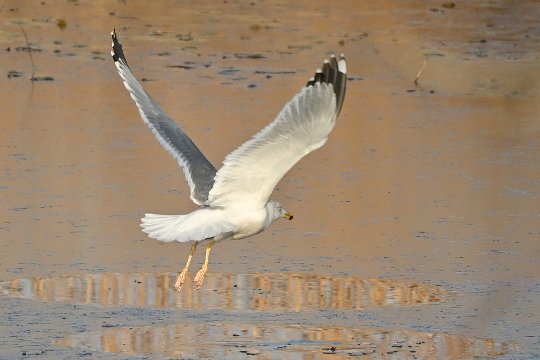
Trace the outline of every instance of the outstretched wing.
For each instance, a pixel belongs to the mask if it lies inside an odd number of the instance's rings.
[[[237,206],[246,203],[264,206],[277,183],[293,165],[310,152],[324,145],[340,111],[344,100],[346,84],[346,64],[343,54],[338,61],[333,55],[307,84],[282,110],[275,120],[245,143],[226,157],[216,176],[214,185],[209,194],[207,204],[213,206]]]
[[[111,54],[119,73],[123,80],[124,84],[138,108],[142,119],[149,127],[160,143],[179,163],[183,170],[191,192],[190,198],[198,205],[203,205],[207,200],[209,192],[213,185],[216,170],[193,142],[167,115],[159,106],[145,91],[142,86],[132,74],[115,31],[111,32],[112,40],[112,47]]]

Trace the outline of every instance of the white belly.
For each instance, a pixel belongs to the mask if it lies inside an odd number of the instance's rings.
[[[231,209],[227,209],[229,222],[235,225],[235,229],[233,239],[241,239],[258,233],[264,230],[267,216],[267,212],[265,208],[259,209],[247,209],[243,208],[241,209]]]

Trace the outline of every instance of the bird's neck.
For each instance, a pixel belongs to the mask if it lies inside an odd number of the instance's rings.
[[[264,225],[264,229],[268,228],[273,222],[275,220],[273,207],[272,206],[270,203],[267,203],[265,207],[266,211],[266,217]]]

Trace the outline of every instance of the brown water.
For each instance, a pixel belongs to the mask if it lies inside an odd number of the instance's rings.
[[[0,5],[0,66],[6,76],[0,78],[0,278],[4,295],[0,298],[0,359],[37,355],[41,358],[146,358],[179,356],[245,358],[244,345],[264,358],[352,357],[365,352],[376,358],[467,358],[498,355],[509,358],[537,358],[539,353],[540,185],[539,61],[540,9],[536,1],[481,0],[472,2],[400,1],[340,2],[298,1],[210,2],[76,1],[50,0],[43,2],[6,1]],[[163,244],[147,238],[137,227],[144,212],[181,214],[193,210],[182,173],[142,123],[109,58],[110,31],[116,27],[132,69],[148,91],[189,134],[216,166],[229,153],[270,121],[331,51],[346,52],[349,75],[347,97],[337,125],[326,146],[301,161],[280,183],[274,195],[296,218],[291,222],[277,222],[268,231],[248,239],[217,244],[212,253],[208,278],[199,292],[187,283],[183,294],[173,292],[170,279],[183,266],[190,248],[187,244]],[[29,38],[36,77],[51,76],[53,81],[28,82],[32,69],[22,28]],[[97,338],[114,343],[124,335],[138,341],[123,346],[105,347]],[[392,348],[393,336],[413,347]],[[427,62],[416,86],[413,81],[425,58]],[[293,343],[320,336],[322,343]],[[340,354],[321,354],[333,345]],[[22,73],[21,77],[7,77],[9,70]],[[64,30],[56,25],[59,18],[67,21]],[[244,338],[230,335],[246,329]],[[142,348],[138,339],[144,334],[146,347]],[[180,341],[159,341],[159,335]]]
[[[504,354],[512,349],[512,345],[481,339],[467,339],[457,335],[449,335],[425,333],[410,331],[392,331],[369,328],[359,329],[289,325],[259,325],[234,323],[216,324],[179,324],[161,327],[119,328],[106,328],[99,331],[73,335],[56,342],[56,345],[132,355],[163,356],[169,357],[180,356],[191,358],[226,358],[252,354],[259,359],[329,359],[374,358],[386,357],[393,358],[430,358],[461,359],[467,357],[491,357]],[[201,340],[201,334],[212,334],[208,340]]]
[[[216,309],[231,311],[302,311],[332,309],[343,310],[363,310],[375,307],[398,306],[408,306],[441,302],[445,296],[443,291],[437,287],[424,284],[404,283],[380,279],[365,279],[348,276],[319,276],[289,273],[229,274],[210,273],[205,281],[205,291],[197,291],[192,281],[188,281],[180,293],[173,286],[176,275],[168,273],[149,274],[141,273],[124,274],[116,273],[104,273],[102,274],[66,275],[50,278],[18,279],[0,284],[0,288],[5,295],[25,299],[105,306],[127,306],[193,309],[199,310]]]

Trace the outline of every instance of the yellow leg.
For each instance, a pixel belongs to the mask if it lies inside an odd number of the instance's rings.
[[[209,256],[212,248],[215,243],[216,242],[212,239],[206,249],[206,254],[205,261],[202,267],[196,275],[194,279],[194,281],[197,285],[197,289],[199,289],[203,282],[205,276],[208,269],[208,266]]]
[[[175,288],[179,291],[180,291],[184,283],[186,275],[188,271],[194,254],[197,248],[198,242],[194,242],[191,247],[190,253],[186,264],[182,271],[178,276],[175,284]]]

